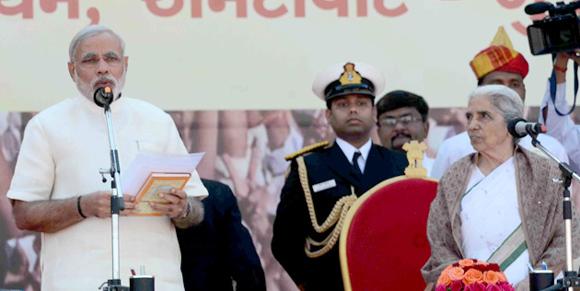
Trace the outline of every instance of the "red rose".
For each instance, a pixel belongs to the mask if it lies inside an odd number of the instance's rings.
[[[486,287],[485,291],[502,291],[501,287],[497,286],[499,285],[491,284],[490,284]]]
[[[515,291],[514,287],[510,284],[508,282],[504,281],[505,282],[500,282],[496,285],[501,288],[502,291]]]
[[[486,290],[486,286],[484,284],[480,283],[472,283],[474,284],[467,285],[464,290],[465,291],[484,291]]]
[[[451,291],[459,291],[463,290],[464,285],[463,284],[461,280],[457,280],[459,281],[454,281],[452,282],[450,287],[451,289]]]

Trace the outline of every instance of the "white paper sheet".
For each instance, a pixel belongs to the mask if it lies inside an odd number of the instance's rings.
[[[125,171],[121,172],[122,185],[124,195],[136,195],[144,182],[150,174],[155,172],[164,173],[192,173],[203,157],[205,153],[201,152],[202,153],[194,153],[186,155],[168,155],[145,153],[138,154]]]

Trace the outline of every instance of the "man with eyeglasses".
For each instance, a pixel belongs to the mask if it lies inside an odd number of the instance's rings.
[[[404,155],[372,143],[371,132],[376,121],[375,116],[374,98],[377,92],[382,91],[384,81],[381,74],[371,66],[360,63],[338,64],[319,74],[313,84],[313,92],[327,103],[326,117],[337,137],[335,143],[324,142],[310,146],[286,158],[291,160],[290,170],[281,193],[281,200],[278,206],[273,230],[272,251],[275,256],[301,290],[344,290],[340,268],[337,243],[345,214],[356,199],[378,183],[389,178],[402,175],[408,161]]]
[[[428,135],[429,127],[428,117],[429,107],[424,98],[414,93],[402,90],[396,90],[387,93],[376,103],[378,134],[381,142],[384,147],[404,153],[406,152],[403,148],[404,144],[413,140],[420,142],[425,141]],[[425,152],[422,162],[423,167],[427,169],[427,175],[429,175],[434,159],[428,157]]]
[[[121,96],[128,65],[128,58],[124,53],[124,40],[108,27],[93,25],[80,30],[70,42],[68,70],[80,94],[57,103],[34,116],[27,124],[8,196],[12,200],[14,218],[19,228],[42,233],[41,264],[41,290],[60,290],[64,291],[95,290],[111,276],[111,192],[108,184],[102,183],[98,170],[109,167],[109,147],[103,110],[93,102],[93,91],[106,86],[110,87],[115,97],[110,106],[114,122],[121,172],[125,171],[131,161],[142,151],[166,155],[185,155],[187,151],[170,116],[162,110],[144,101]],[[120,238],[120,276],[124,285],[129,283],[130,270],[145,266],[148,274],[155,276],[155,285],[158,290],[184,291],[184,287],[180,268],[181,258],[175,227],[186,228],[199,223],[203,218],[203,207],[200,198],[209,194],[195,170],[183,190],[171,189],[160,194],[161,202],[149,202],[151,207],[159,212],[160,216],[136,216],[134,196],[124,195],[125,209],[119,218]]]

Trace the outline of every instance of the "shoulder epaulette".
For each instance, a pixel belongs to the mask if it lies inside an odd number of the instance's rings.
[[[324,141],[316,143],[307,146],[301,149],[300,150],[286,156],[285,160],[289,161],[297,157],[306,153],[311,152],[318,149],[323,148],[329,145],[331,143],[328,141]]]

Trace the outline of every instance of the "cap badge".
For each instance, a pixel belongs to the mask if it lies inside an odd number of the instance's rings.
[[[362,82],[362,78],[360,74],[355,70],[355,64],[351,63],[347,63],[343,66],[344,70],[339,80],[340,84],[342,85],[355,84],[361,84]]]

